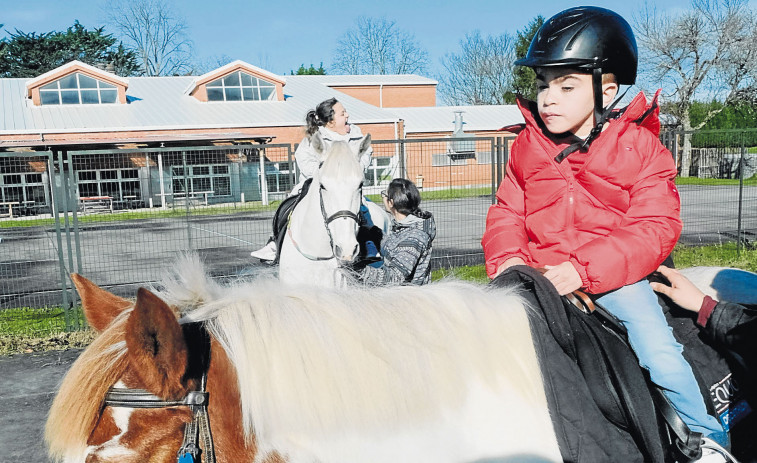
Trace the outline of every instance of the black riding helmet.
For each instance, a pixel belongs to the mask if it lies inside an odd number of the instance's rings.
[[[557,66],[574,68],[587,71],[593,75],[593,83],[595,114],[595,126],[591,134],[578,147],[567,153],[558,155],[558,162],[577,149],[587,150],[592,140],[600,133],[602,127],[615,103],[604,109],[602,102],[602,73],[613,73],[616,77],[618,84],[633,85],[636,79],[638,58],[636,41],[631,27],[626,20],[616,13],[602,7],[582,6],[568,9],[556,14],[545,22],[534,37],[525,58],[516,60],[514,64],[533,68]]]
[[[539,30],[531,43],[526,56],[513,64],[531,67],[564,66],[573,67],[591,72],[595,69],[600,69],[604,73],[614,73],[619,84],[633,85],[636,79],[638,55],[636,42],[630,25],[623,18],[613,11],[601,7],[582,6],[565,10],[548,19]]]

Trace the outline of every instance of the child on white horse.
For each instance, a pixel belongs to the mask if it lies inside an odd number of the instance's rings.
[[[281,203],[274,217],[274,226],[273,235],[264,247],[252,252],[251,256],[266,261],[275,261],[277,253],[277,222],[277,218],[288,216],[301,194],[304,184],[311,179],[321,164],[321,158],[311,144],[310,138],[316,131],[320,132],[322,138],[327,147],[336,141],[346,141],[352,150],[357,153],[364,136],[358,126],[349,123],[349,115],[343,105],[333,97],[318,104],[314,110],[310,110],[306,115],[306,135],[295,152],[295,159],[300,172],[298,183],[293,188],[290,196]],[[362,225],[371,228],[373,224],[366,206],[362,204],[360,209]],[[368,149],[358,161],[365,170],[371,164],[372,149]],[[366,245],[368,255],[377,255],[376,245],[369,241]]]
[[[637,45],[630,25],[616,13],[600,7],[579,7],[566,10],[547,20],[535,36],[525,57],[514,64],[533,68],[537,75],[537,102],[518,101],[527,124],[514,143],[504,179],[497,194],[497,203],[489,209],[482,245],[485,253],[487,274],[492,278],[514,264],[547,268],[545,275],[562,296],[580,288],[597,296],[596,300],[622,322],[641,365],[649,371],[651,380],[659,386],[684,421],[693,430],[726,447],[729,439],[720,422],[708,413],[690,364],[682,357],[682,348],[673,336],[655,294],[645,277],[654,271],[671,252],[681,232],[680,201],[674,182],[676,167],[671,153],[661,144],[656,133],[659,129],[655,101],[649,106],[641,93],[623,111],[612,111],[620,83],[634,85],[637,68]]]

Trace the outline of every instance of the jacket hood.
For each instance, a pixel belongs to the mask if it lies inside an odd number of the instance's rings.
[[[428,211],[424,211],[424,216],[422,217],[411,214],[401,221],[397,222],[397,221],[394,222],[393,229],[397,230],[403,228],[412,228],[420,230],[426,233],[433,240],[436,234],[436,230],[435,221],[432,214]]]

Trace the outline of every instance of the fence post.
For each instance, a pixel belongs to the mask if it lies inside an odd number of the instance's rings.
[[[407,179],[405,152],[406,148],[404,139],[400,139],[399,142],[400,149],[399,158],[399,169],[400,177]]]
[[[496,175],[499,156],[500,142],[500,137],[492,138],[491,159],[491,201],[493,205],[495,203],[496,191],[497,175]]]
[[[740,256],[742,237],[742,212],[743,200],[744,178],[744,159],[746,151],[745,144],[746,133],[742,132],[741,143],[741,150],[739,162],[739,189],[738,210],[737,221],[738,219],[737,230],[737,256]]]

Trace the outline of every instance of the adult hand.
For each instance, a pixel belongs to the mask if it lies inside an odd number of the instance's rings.
[[[503,262],[497,269],[496,274],[491,278],[493,279],[500,274],[510,267],[518,265],[526,265],[525,261],[519,257],[512,257]]]
[[[656,270],[670,282],[670,286],[657,282],[651,282],[650,284],[653,290],[662,294],[668,297],[679,306],[690,311],[698,312],[702,305],[705,294],[701,291],[689,280],[678,271],[665,266],[661,266]]]
[[[544,268],[547,270],[544,275],[554,286],[559,294],[562,296],[570,293],[580,288],[583,284],[580,275],[573,265],[568,260],[555,266],[546,265]]]

